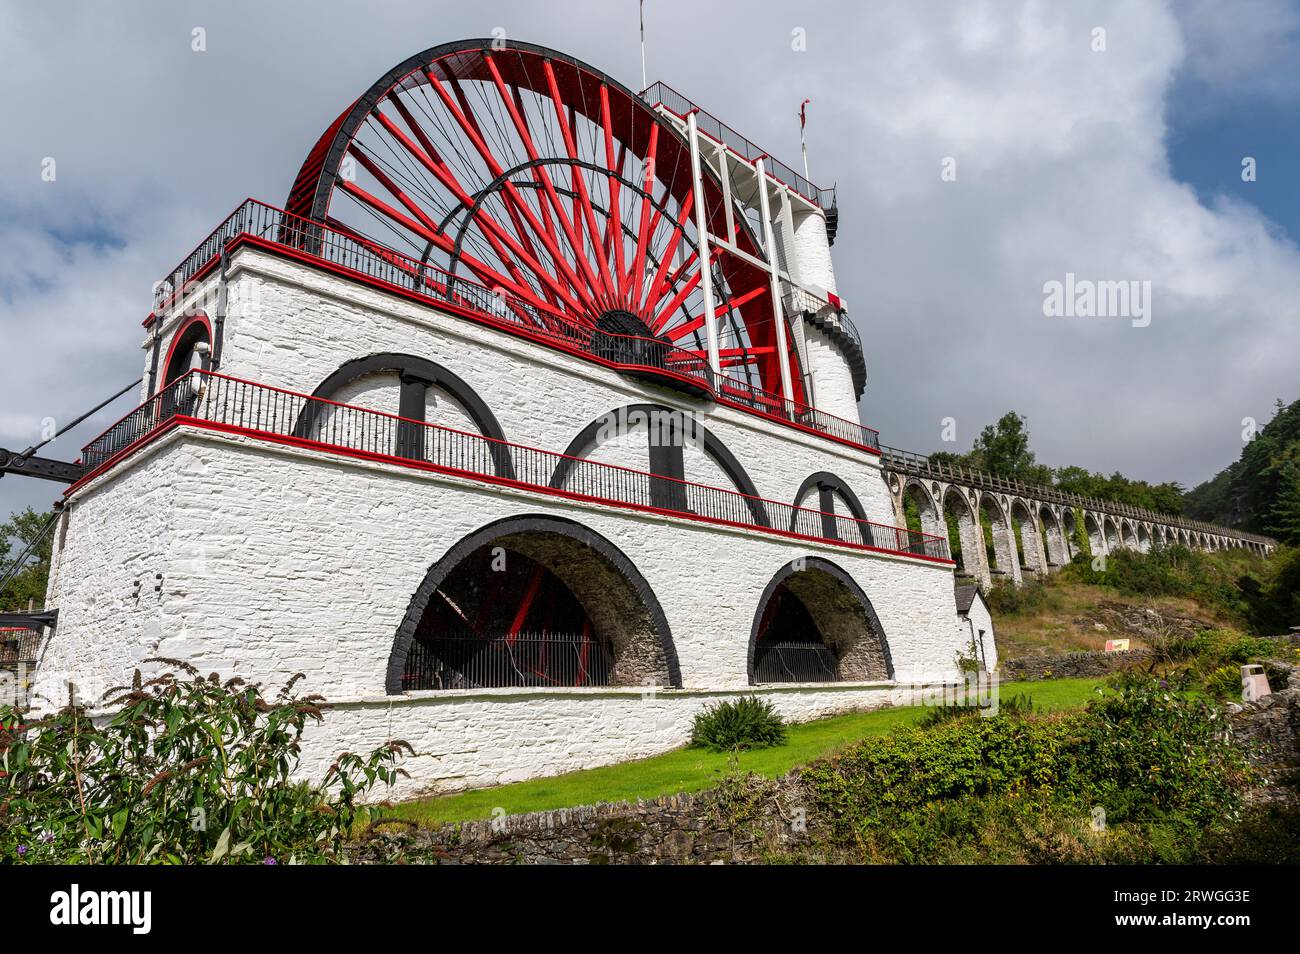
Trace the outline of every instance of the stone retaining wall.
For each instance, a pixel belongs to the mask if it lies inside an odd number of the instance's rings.
[[[1145,665],[1151,656],[1149,650],[1132,650],[1117,652],[1092,651],[1028,657],[1000,661],[1000,676],[1003,681],[1033,681],[1062,678],[1089,678],[1109,675],[1122,670]]]

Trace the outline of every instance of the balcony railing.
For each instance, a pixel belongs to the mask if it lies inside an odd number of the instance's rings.
[[[750,164],[762,156],[768,171],[777,180],[824,210],[828,210],[835,205],[835,190],[819,188],[787,165],[773,158],[770,153],[762,149],[711,114],[705,111],[663,82],[656,82],[641,93],[642,99],[652,106],[661,106],[683,120],[694,110],[699,131],[728,148]]]
[[[196,369],[187,373],[104,432],[82,450],[88,479],[165,428],[183,423],[427,470],[465,476],[546,493],[839,544],[948,561],[947,538],[801,507],[656,474],[591,461],[297,393]]]
[[[333,269],[440,304],[481,323],[502,328],[552,347],[628,371],[647,370],[662,383],[712,397],[721,403],[750,411],[875,452],[879,450],[879,434],[875,430],[759,388],[730,375],[713,373],[699,355],[657,338],[645,338],[602,332],[576,323],[558,311],[554,312],[426,264],[368,239],[301,218],[250,198],[222,222],[157,288],[154,306],[156,316],[182,301],[186,291],[213,268],[224,251],[240,240],[287,250],[293,255],[324,263]]]

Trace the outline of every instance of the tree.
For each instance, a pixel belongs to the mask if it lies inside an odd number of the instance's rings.
[[[974,443],[971,456],[980,462],[980,468],[995,475],[1011,479],[1030,480],[1037,469],[1034,454],[1029,448],[1030,439],[1027,420],[1016,412],[1010,411],[1001,417],[995,425],[988,425],[981,432]]]
[[[26,564],[0,593],[0,610],[25,610],[30,600],[39,607],[44,605],[51,553],[52,535],[47,533],[27,560]],[[0,578],[7,576],[16,560],[29,545],[40,536],[51,515],[37,512],[29,506],[24,511],[12,514],[9,520],[0,524]]]
[[[1268,529],[1282,541],[1292,544],[1300,544],[1300,462],[1293,458],[1286,461],[1279,469],[1279,486],[1278,495],[1270,509]]]

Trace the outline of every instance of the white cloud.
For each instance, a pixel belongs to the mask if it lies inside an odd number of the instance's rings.
[[[893,444],[933,450],[942,417],[957,416],[961,443],[1009,407],[1028,413],[1041,458],[1156,479],[1201,480],[1237,456],[1241,417],[1267,418],[1274,396],[1294,397],[1294,356],[1300,352],[1300,255],[1255,209],[1226,202],[1207,208],[1168,172],[1165,119],[1171,87],[1190,71],[1212,96],[1241,96],[1285,47],[1272,37],[1296,32],[1295,6],[1264,2],[1229,20],[1217,4],[997,2],[971,3],[701,3],[663,0],[646,5],[650,74],[671,83],[789,163],[798,163],[797,103],[811,96],[808,133],[813,179],[839,183],[843,223],[835,249],[839,285],[867,342],[871,378],[863,415]],[[140,373],[139,328],[153,283],[247,194],[279,203],[309,146],[343,106],[393,64],[425,46],[506,27],[507,35],[558,47],[636,85],[640,74],[635,9],[586,0],[563,5],[480,3],[470,10],[416,2],[391,4],[359,20],[348,5],[283,8],[267,4],[31,5],[10,12],[0,45],[7,134],[0,142],[0,315],[5,374],[0,379],[0,443],[21,444],[32,421],[77,413]],[[1070,271],[1089,278],[1152,280],[1155,320],[1144,330],[1122,321],[1053,321],[1042,316],[1042,283]],[[49,500],[58,490],[12,479],[0,482],[0,513],[19,500]],[[190,51],[190,29],[200,24],[208,31],[208,53]],[[58,182],[39,181],[40,158],[58,158]],[[944,156],[958,158],[958,182],[939,181]],[[1091,52],[1091,30],[1107,29],[1107,52]],[[795,27],[807,30],[808,52],[790,49]]]

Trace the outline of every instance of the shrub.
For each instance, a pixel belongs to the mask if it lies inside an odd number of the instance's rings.
[[[746,696],[734,702],[724,701],[714,706],[707,706],[694,717],[691,745],[716,751],[731,751],[772,747],[784,744],[786,740],[786,729],[782,718],[770,702],[755,696]]]
[[[1042,582],[1026,580],[1022,586],[1018,587],[1009,582],[1000,582],[989,589],[986,595],[986,602],[992,612],[1004,615],[1012,615],[1027,614],[1039,611],[1047,607],[1051,601],[1048,589]]]
[[[257,686],[200,676],[192,667],[170,660],[151,660],[183,670],[185,678],[168,672],[143,682],[138,670],[132,687],[111,691],[104,705],[118,710],[108,718],[92,720],[85,708],[74,704],[24,727],[22,711],[0,706],[0,857],[59,863],[269,863],[334,861],[359,818],[358,798],[378,783],[391,784],[400,772],[394,763],[410,746],[394,741],[365,756],[342,754],[316,785],[295,779],[305,724],[322,719],[320,697],[295,695],[296,676],[270,701],[263,699]]]
[[[1204,688],[1207,694],[1220,701],[1240,701],[1242,694],[1241,670],[1239,665],[1228,664],[1219,667],[1211,671],[1204,679]]]
[[[942,719],[932,728],[911,728],[857,744],[838,757],[803,770],[802,778],[830,821],[830,837],[839,847],[899,861],[923,861],[960,850],[962,844],[987,844],[990,833],[1030,830],[1048,817],[1087,819],[1096,808],[1103,809],[1110,823],[1161,827],[1169,844],[1188,843],[1209,826],[1235,816],[1246,777],[1245,760],[1224,734],[1223,718],[1215,707],[1171,692],[1156,680],[1134,677],[1101,696],[1082,713],[1018,718]]]

